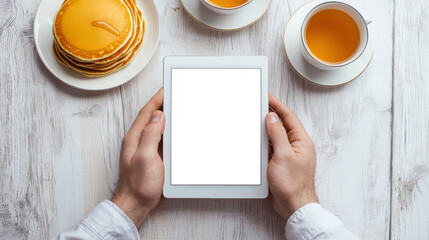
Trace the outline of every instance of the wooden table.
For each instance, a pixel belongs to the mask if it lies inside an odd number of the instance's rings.
[[[429,239],[429,1],[417,0],[357,0],[351,1],[375,21],[371,24],[376,51],[370,67],[356,80],[344,86],[335,88],[320,88],[307,83],[298,77],[288,65],[283,48],[283,32],[289,17],[305,0],[273,0],[267,14],[254,25],[236,32],[219,32],[205,28],[189,17],[178,0],[158,0],[157,5],[161,19],[161,39],[154,57],[144,70],[130,82],[112,90],[97,92],[81,91],[63,84],[50,73],[40,60],[34,45],[33,22],[39,1],[19,0],[0,0],[0,111],[1,123],[0,156],[0,239],[47,239],[76,225],[94,206],[114,193],[118,177],[118,161],[121,139],[129,128],[139,110],[162,85],[162,59],[168,55],[265,55],[269,57],[270,71],[269,90],[294,109],[316,144],[318,159],[316,179],[317,191],[322,205],[340,217],[349,229],[364,239]],[[140,231],[142,239],[284,239],[284,222],[273,210],[269,200],[164,200],[146,221]]]

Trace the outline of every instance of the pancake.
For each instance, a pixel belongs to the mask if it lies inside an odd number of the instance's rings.
[[[91,68],[96,67],[105,67],[105,66],[117,61],[119,59],[131,54],[131,50],[132,52],[136,46],[136,41],[140,41],[142,37],[143,31],[142,32],[143,29],[139,26],[142,22],[141,17],[142,16],[138,15],[136,20],[137,24],[136,23],[137,29],[136,34],[132,37],[132,41],[130,41],[121,49],[117,52],[107,58],[102,59],[98,60],[94,60],[89,62],[82,62],[78,59],[76,59],[73,55],[66,53],[68,52],[61,51],[61,47],[59,50],[67,59],[82,67],[89,66],[87,67],[91,66]]]
[[[62,64],[86,76],[95,77],[103,76],[109,74],[122,68],[131,62],[140,48],[143,41],[145,25],[142,15],[136,4],[135,0],[66,0],[63,4],[55,19],[53,29],[54,35],[53,52],[56,59]]]
[[[54,25],[54,32],[55,38],[63,50],[77,58],[83,61],[88,61],[100,59],[110,56],[120,49],[131,37],[133,30],[133,22],[130,10],[122,0],[67,0],[62,6],[55,18]]]

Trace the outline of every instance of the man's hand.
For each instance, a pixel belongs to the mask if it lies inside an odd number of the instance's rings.
[[[268,166],[267,175],[270,190],[273,196],[273,208],[286,220],[297,210],[301,207],[309,203],[318,202],[315,191],[314,179],[316,164],[316,156],[314,144],[293,111],[276,98],[270,94],[269,99],[269,103],[271,107],[276,112],[270,112],[266,117],[266,127],[268,135],[272,144],[272,156]]]
[[[163,112],[159,110],[163,102],[163,88],[143,107],[131,128],[124,138],[122,142],[120,161],[120,175],[117,189],[112,201],[133,221],[137,228],[139,228],[150,211],[157,206],[161,198],[164,179],[164,166],[161,158],[158,152],[158,147],[164,130],[165,122],[165,118]]]

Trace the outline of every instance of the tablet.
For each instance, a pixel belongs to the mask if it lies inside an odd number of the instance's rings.
[[[265,117],[268,112],[268,59],[262,56],[220,57],[185,56],[187,57],[165,57],[164,62],[164,112],[166,120],[163,142],[163,155],[165,170],[165,177],[163,193],[166,198],[266,198],[268,194],[267,176],[268,148],[268,139],[265,127]]]

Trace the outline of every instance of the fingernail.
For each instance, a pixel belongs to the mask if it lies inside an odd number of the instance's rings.
[[[278,121],[278,117],[277,116],[274,112],[270,112],[269,115],[269,120],[272,124],[273,123]]]
[[[158,122],[161,118],[161,112],[157,111],[152,113],[150,121],[153,122]]]

